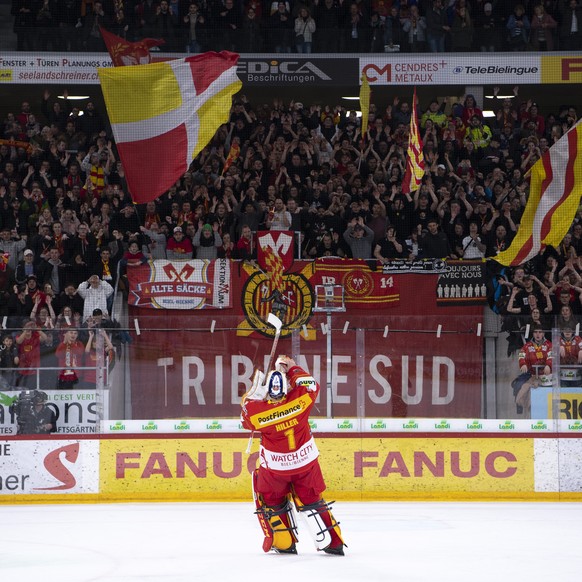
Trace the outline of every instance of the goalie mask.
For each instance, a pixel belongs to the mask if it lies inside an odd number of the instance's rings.
[[[280,371],[272,371],[268,374],[266,383],[267,387],[267,391],[269,398],[276,400],[284,397],[287,395],[288,387],[286,375],[281,373]]]

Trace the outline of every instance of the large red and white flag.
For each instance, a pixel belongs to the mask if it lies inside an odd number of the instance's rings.
[[[166,41],[163,39],[156,39],[146,38],[136,42],[130,42],[112,33],[101,27],[99,27],[104,42],[111,58],[112,62],[115,67],[143,64],[147,64],[152,61],[150,52],[150,48],[163,45]]]
[[[419,130],[417,112],[417,103],[416,88],[414,88],[413,103],[410,124],[408,148],[405,174],[403,179],[402,188],[402,193],[409,193],[414,192],[419,189],[425,172],[425,165],[423,153],[423,145]]]
[[[98,69],[102,89],[117,148],[123,164],[130,193],[135,203],[143,203],[157,198],[170,188],[187,170],[191,162],[210,141],[220,126],[228,121],[233,95],[239,91],[242,85],[235,72],[239,54],[224,51],[220,53],[206,53],[182,59],[136,66]]]
[[[558,246],[570,228],[579,206],[582,193],[582,122],[579,121],[534,164],[531,170],[531,178],[529,196],[518,231],[509,248],[495,256],[494,260],[505,266],[518,266],[533,258],[547,246]]]

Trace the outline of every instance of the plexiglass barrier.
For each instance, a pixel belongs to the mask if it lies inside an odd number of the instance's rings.
[[[538,330],[534,324],[516,330],[485,307],[478,314],[460,317],[439,315],[407,316],[384,308],[356,315],[347,311],[316,311],[301,325],[284,325],[275,352],[290,355],[320,383],[321,390],[313,416],[322,419],[366,419],[372,422],[396,419],[403,427],[408,421],[443,428],[466,428],[487,421],[531,420],[534,428],[560,418],[578,426],[582,408],[582,386],[579,353],[582,343],[575,328]],[[35,433],[31,428],[22,429],[27,397],[39,390],[46,394],[46,405],[55,412],[59,434],[154,430],[157,421],[171,421],[162,426],[179,429],[181,423],[200,418],[206,428],[225,419],[239,419],[241,396],[249,389],[255,368],[265,369],[276,332],[261,313],[249,322],[249,318],[210,311],[175,316],[156,312],[127,316],[124,327],[99,333],[87,351],[88,329],[79,329],[80,352],[62,350],[62,337],[51,346],[40,346],[40,368],[3,369],[0,399],[0,428],[3,434]],[[74,381],[66,383],[68,369]]]

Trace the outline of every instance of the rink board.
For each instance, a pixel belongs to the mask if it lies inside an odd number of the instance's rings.
[[[327,498],[347,501],[418,500],[543,500],[570,501],[582,499],[582,439],[578,433],[515,433],[510,435],[495,433],[440,433],[430,432],[404,433],[385,432],[361,433],[348,434],[317,433],[316,437],[322,467],[328,488]],[[212,434],[101,435],[64,439],[57,437],[41,439],[6,437],[0,442],[0,503],[89,501],[245,501],[250,497],[250,474],[259,461],[258,440],[254,441],[250,455],[245,453],[249,435],[238,433]]]

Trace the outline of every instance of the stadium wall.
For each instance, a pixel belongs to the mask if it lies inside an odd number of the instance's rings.
[[[322,466],[328,487],[326,498],[344,501],[403,501],[407,500],[476,501],[578,501],[582,499],[582,423],[564,421],[544,422],[518,421],[439,421],[401,420],[399,431],[388,431],[397,421],[377,421],[366,426],[358,419],[345,419],[341,422],[324,420],[314,422],[322,427],[315,430]],[[239,421],[211,422],[205,432],[164,434],[109,434],[71,439],[26,437],[5,437],[0,444],[0,504],[29,503],[171,501],[251,501],[250,475],[258,461],[258,440],[254,441],[250,454],[245,454],[249,432],[229,429]],[[325,431],[330,422],[344,428],[333,432]],[[193,430],[182,423],[176,431]]]

